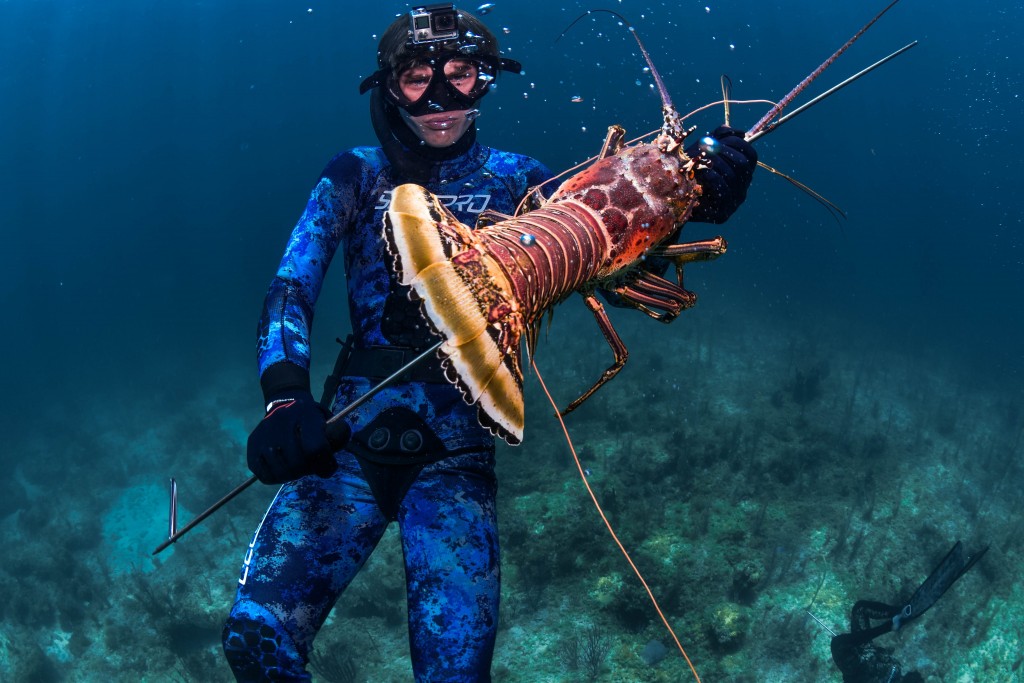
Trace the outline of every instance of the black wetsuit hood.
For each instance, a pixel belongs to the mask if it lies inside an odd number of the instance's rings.
[[[373,128],[385,155],[392,166],[396,183],[412,182],[424,185],[434,179],[438,163],[453,159],[467,152],[476,141],[476,130],[474,121],[463,136],[452,145],[442,148],[431,147],[423,143],[403,120],[397,106],[390,102],[383,94],[381,88],[374,88],[370,94],[370,111]]]

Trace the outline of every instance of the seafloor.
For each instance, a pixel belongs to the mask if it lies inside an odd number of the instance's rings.
[[[990,543],[988,555],[931,610],[907,629],[879,640],[928,681],[1020,681],[1022,592],[1021,493],[1024,416],[1019,388],[1001,388],[955,357],[899,343],[856,322],[743,315],[706,302],[667,327],[633,313],[615,316],[632,356],[622,374],[567,420],[589,478],[616,529],[637,562],[705,682],[837,681],[826,631],[807,616],[808,609],[836,631],[845,630],[852,604],[860,597],[894,601],[911,593],[958,538],[972,548]],[[245,547],[273,491],[262,486],[247,492],[157,559],[150,554],[166,533],[168,475],[180,481],[182,523],[246,477],[243,440],[259,409],[252,369],[233,368],[206,380],[202,398],[170,410],[159,398],[107,400],[62,417],[61,436],[42,434],[19,446],[24,457],[14,477],[0,483],[0,593],[0,681],[230,681],[218,639]],[[532,376],[528,381],[528,434],[521,448],[499,448],[505,601],[493,673],[495,682],[693,680],[644,593],[593,510],[552,413]],[[317,642],[316,681],[409,681],[400,549],[392,532],[338,606]],[[579,303],[565,304],[539,350],[538,364],[563,405],[599,374],[611,356]]]

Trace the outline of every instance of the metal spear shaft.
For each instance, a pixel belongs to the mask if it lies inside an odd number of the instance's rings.
[[[444,341],[439,341],[427,349],[380,382],[328,420],[326,424],[329,435],[332,425],[338,424],[345,416],[361,406],[380,391],[398,379],[412,368],[432,355],[441,347]],[[251,476],[179,530],[173,531],[176,526],[176,520],[171,519],[171,527],[172,531],[167,540],[162,543],[153,551],[153,555],[158,554],[171,545],[227,503],[253,484],[258,481],[257,476]],[[176,506],[172,506],[172,517],[176,511]]]

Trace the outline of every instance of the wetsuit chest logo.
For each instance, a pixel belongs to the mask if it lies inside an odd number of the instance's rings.
[[[487,207],[491,199],[491,194],[441,195],[437,195],[437,199],[442,202],[445,207],[456,213],[467,213],[478,214],[483,212]],[[393,194],[391,190],[385,190],[380,196],[374,208],[380,211],[387,211],[390,207]]]

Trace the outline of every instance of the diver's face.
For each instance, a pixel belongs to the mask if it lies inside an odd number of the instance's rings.
[[[402,118],[414,133],[428,146],[439,148],[447,147],[458,141],[467,131],[472,124],[474,116],[467,116],[471,110],[455,110],[431,113],[420,116],[411,116],[404,109],[400,109]],[[414,102],[427,95],[433,71],[429,65],[414,65],[401,73],[397,79],[403,95],[409,100]],[[449,82],[462,92],[468,94],[478,79],[476,68],[471,61],[454,59],[445,64],[445,76]]]

